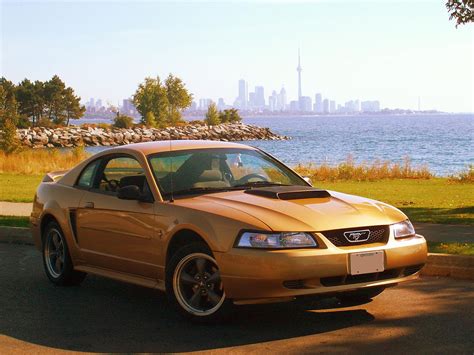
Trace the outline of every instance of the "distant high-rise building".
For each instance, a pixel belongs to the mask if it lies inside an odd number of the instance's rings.
[[[249,93],[248,108],[252,109],[256,107],[256,99],[255,95],[256,96],[254,92],[251,92]]]
[[[280,91],[280,92],[277,97],[277,102],[276,109],[282,111],[286,110],[287,102],[287,98],[286,91],[282,86],[282,88]]]
[[[298,100],[299,102],[302,96],[302,91],[301,76],[302,66],[301,68],[300,53],[300,49],[298,49],[298,64],[297,68],[298,76]]]
[[[197,110],[197,103],[194,101],[192,101],[191,106],[190,105],[189,110],[193,111]]]
[[[248,94],[248,86],[247,82],[243,79],[241,79],[238,84],[239,94],[238,96],[239,108],[243,109],[247,109],[248,107],[248,103],[249,99]]]
[[[94,98],[90,98],[90,99],[87,104],[87,107],[91,108],[95,108],[95,102]]]
[[[308,96],[302,96],[299,101],[300,105],[300,111],[307,112],[311,112],[312,110],[312,101],[310,97]]]
[[[322,95],[319,93],[318,92],[315,96],[315,112],[318,113],[322,113],[323,111],[322,99]]]
[[[263,109],[265,108],[265,104],[264,87],[262,86],[256,86],[255,89],[255,107],[259,109]]]
[[[323,102],[323,113],[329,113],[329,101],[328,99],[324,99]]]
[[[224,110],[226,107],[225,103],[223,98],[218,98],[217,108],[220,110]]]
[[[131,99],[123,99],[122,106],[122,113],[132,116],[136,114],[136,109]]]
[[[336,110],[336,102],[333,100],[330,101],[329,111],[330,113],[334,113]]]
[[[380,111],[380,102],[376,100],[374,101],[362,101],[361,104],[361,108],[362,112],[376,112]]]
[[[209,106],[213,102],[212,99],[206,98],[202,98],[204,99],[199,99],[199,110],[207,111]]]
[[[290,111],[294,112],[299,111],[299,101],[295,100],[291,100],[289,105]]]
[[[347,113],[352,113],[356,112],[356,106],[355,101],[351,100],[347,102],[346,102],[344,107],[344,111]]]
[[[360,102],[359,100],[355,100],[354,103],[354,112],[359,112],[361,111]]]
[[[99,98],[96,102],[96,107],[97,109],[101,109],[103,106],[101,98],[100,100]]]
[[[278,110],[277,106],[278,102],[278,95],[276,91],[274,89],[271,96],[269,96],[269,103],[268,101],[269,109],[270,111],[274,111]]]

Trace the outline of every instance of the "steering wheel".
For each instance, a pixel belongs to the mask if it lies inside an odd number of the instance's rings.
[[[249,180],[254,179],[259,179],[259,181],[261,181],[268,182],[269,180],[264,176],[260,174],[256,173],[251,173],[244,176],[238,180],[237,181],[238,184],[244,184],[249,182]]]

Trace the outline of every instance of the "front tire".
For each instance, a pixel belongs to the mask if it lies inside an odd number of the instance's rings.
[[[52,220],[45,228],[43,236],[43,263],[45,272],[49,280],[54,284],[58,286],[72,286],[80,284],[84,280],[86,273],[75,271],[72,263],[65,237],[58,223]]]
[[[232,307],[232,302],[226,298],[226,297],[217,263],[208,247],[203,243],[194,243],[182,247],[172,256],[167,266],[166,275],[166,291],[169,299],[179,313],[192,320],[200,322],[216,322],[224,319],[230,314]]]

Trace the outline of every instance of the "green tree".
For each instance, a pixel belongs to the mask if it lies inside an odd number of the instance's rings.
[[[14,151],[18,148],[18,141],[16,137],[16,127],[18,120],[18,106],[15,94],[15,85],[3,77],[0,80],[0,130],[2,131],[0,137],[0,149],[4,151],[8,154]]]
[[[219,119],[221,123],[228,123],[230,120],[229,110],[225,109],[227,110],[219,111]]]
[[[122,115],[118,113],[114,119],[113,126],[119,128],[128,128],[126,129],[133,127],[134,122],[132,117],[126,115]]]
[[[231,109],[226,109],[222,111],[219,112],[219,116],[221,123],[229,123],[240,122],[242,118],[240,116],[237,109],[233,108]]]
[[[69,125],[70,119],[78,119],[83,116],[86,110],[85,106],[80,104],[80,98],[74,94],[74,91],[70,86],[63,91],[63,98],[65,106],[65,110],[66,124]]]
[[[146,116],[145,114],[144,124],[148,127],[156,127],[157,125],[157,123],[154,115],[153,112],[147,112]]]
[[[167,123],[170,125],[175,125],[179,122],[182,121],[181,117],[182,110],[186,109],[191,105],[193,96],[189,93],[181,79],[170,74],[165,81],[165,86],[167,95],[168,103],[169,103],[168,108]]]
[[[242,119],[238,111],[238,109],[232,108],[228,110],[229,112],[229,122],[233,122],[232,123],[236,122],[240,122]]]
[[[156,125],[161,127],[166,125],[167,121],[169,103],[168,100],[166,88],[161,82],[159,77],[153,78],[147,77],[144,82],[140,84],[133,97],[133,103],[142,117],[142,123],[146,124],[146,116],[148,113],[152,113],[156,121]]]
[[[27,119],[31,119],[33,125],[36,125],[41,119],[43,115],[44,111],[44,83],[40,81],[35,81],[34,83],[27,79],[25,79],[17,86],[16,93],[16,99],[19,105],[19,111],[20,115]]]
[[[219,112],[218,111],[215,103],[211,103],[208,108],[208,110],[206,114],[205,123],[209,125],[218,125],[220,122]]]
[[[460,25],[469,23],[474,21],[474,0],[448,0],[445,5],[450,15],[450,20],[454,19],[456,22],[456,28]]]
[[[64,97],[64,93],[66,89],[65,83],[55,74],[49,81],[45,82],[44,87],[44,94],[45,110],[46,116],[48,120],[56,124],[60,125],[65,123],[67,117],[66,114],[66,103]]]

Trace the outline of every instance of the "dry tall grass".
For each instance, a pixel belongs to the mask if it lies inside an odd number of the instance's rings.
[[[434,176],[426,166],[416,167],[412,166],[409,159],[406,157],[403,163],[392,163],[384,161],[376,161],[372,163],[368,163],[356,164],[350,156],[346,161],[334,166],[324,163],[320,165],[311,164],[305,165],[299,165],[294,168],[300,175],[309,177],[314,181],[336,181],[340,180],[371,181],[386,179],[428,179]],[[43,174],[53,171],[70,169],[81,161],[90,155],[82,147],[71,150],[46,149],[38,150],[26,150],[8,155],[0,151],[0,173],[29,174]],[[451,178],[454,181],[472,182],[474,179],[474,170],[471,166],[468,171]]]
[[[89,154],[81,147],[70,150],[48,149],[31,150],[31,149],[22,151],[8,155],[1,151],[0,152],[0,173],[26,174],[29,175],[44,174],[51,171],[66,170],[71,168],[89,156]]]
[[[372,181],[384,179],[429,179],[434,176],[429,170],[427,166],[412,167],[409,158],[405,158],[403,163],[393,163],[386,161],[381,161],[377,160],[372,163],[366,163],[356,164],[352,157],[348,157],[346,161],[334,166],[324,163],[320,165],[308,164],[310,165],[299,165],[294,168],[300,175],[309,177],[313,181],[336,181],[341,180],[364,181]]]
[[[451,181],[459,182],[474,183],[474,165],[469,165],[466,170],[462,171],[459,173],[455,175],[450,176],[449,179]]]

